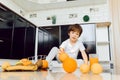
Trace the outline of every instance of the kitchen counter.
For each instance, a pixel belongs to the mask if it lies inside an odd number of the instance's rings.
[[[71,73],[67,73],[63,70],[59,68],[53,68],[52,70],[44,71],[46,70],[40,71],[32,71],[34,72],[30,71],[26,72],[22,71],[23,72],[2,72],[1,70],[0,75],[0,80],[115,80],[120,79],[120,75],[113,74],[111,71],[103,72],[101,74],[97,75],[92,74],[91,72],[88,74],[83,74],[80,72],[79,67],[75,72]]]

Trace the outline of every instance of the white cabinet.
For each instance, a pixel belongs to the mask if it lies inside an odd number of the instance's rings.
[[[110,47],[109,34],[109,27],[105,26],[101,26],[103,27],[97,27],[96,30],[96,38],[97,48],[97,52],[99,59],[99,61],[110,61]]]

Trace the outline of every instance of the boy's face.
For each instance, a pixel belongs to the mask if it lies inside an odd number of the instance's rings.
[[[70,31],[68,34],[70,39],[72,42],[76,42],[78,40],[79,36],[79,32],[75,31]]]

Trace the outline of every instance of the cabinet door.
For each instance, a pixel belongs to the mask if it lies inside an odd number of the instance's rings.
[[[12,51],[11,58],[14,59],[20,59],[24,57],[25,51],[25,33],[27,24],[26,21],[21,18],[22,17],[16,16],[16,18],[14,28],[13,36],[12,47]]]
[[[0,27],[0,58],[6,59],[10,58],[11,50],[11,46],[12,32],[12,28],[8,29],[7,28],[5,29],[1,29]]]
[[[50,48],[55,47],[59,47],[59,45],[61,41],[60,36],[61,38],[60,33],[60,29],[59,28],[61,27],[57,26],[50,26],[46,27],[43,27],[45,30],[49,32],[49,44],[51,45]]]
[[[111,56],[109,55],[111,55],[110,52],[110,44],[109,39],[110,41],[109,36],[109,27],[105,26],[103,27],[97,27],[96,30],[97,46],[97,53],[99,57],[100,62],[101,61],[110,61]],[[101,32],[102,32],[102,33],[101,34]]]
[[[0,6],[0,58],[7,59],[11,58],[10,57],[11,51],[11,46],[12,36],[13,26],[14,14],[10,11],[1,5]]]
[[[19,59],[23,58],[23,57],[25,53],[24,51],[26,50],[24,50],[25,46],[25,28],[22,28],[18,27],[20,28],[15,28],[14,30],[14,34],[12,47],[12,51],[11,58],[14,59]]]
[[[67,39],[69,38],[68,33],[68,29],[69,25],[62,25],[61,28],[61,43]]]
[[[19,59],[26,57],[32,56],[34,55],[35,41],[35,27],[33,28],[34,27],[27,24],[32,24],[28,22],[28,21],[16,14],[12,11],[6,8],[0,4],[0,58],[4,58]]]
[[[49,37],[48,33],[44,31],[43,36],[44,49],[43,54],[46,55],[49,53]]]
[[[35,50],[35,39],[36,31],[35,26],[34,26],[30,24],[29,25],[26,29],[26,33],[25,42],[25,53],[24,57],[29,57],[34,56]]]
[[[60,38],[59,31],[59,26],[46,26],[48,27],[43,27],[43,29],[45,29],[43,37],[44,36],[43,38],[44,40],[43,39],[44,45],[44,54],[48,55],[48,54],[53,47],[59,47],[59,40],[60,42],[59,36]]]
[[[43,55],[44,53],[44,44],[43,41],[44,43],[43,36],[43,30],[39,29],[38,32],[38,55]]]

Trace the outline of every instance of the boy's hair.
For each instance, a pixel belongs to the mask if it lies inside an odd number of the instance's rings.
[[[68,33],[70,33],[70,31],[77,31],[79,33],[79,37],[81,35],[83,31],[81,26],[78,24],[72,24],[74,25],[70,25],[68,29]]]

